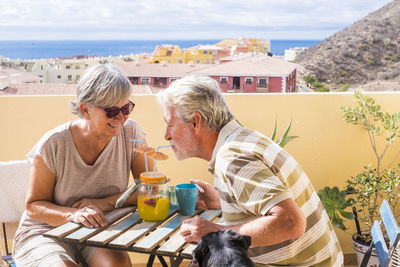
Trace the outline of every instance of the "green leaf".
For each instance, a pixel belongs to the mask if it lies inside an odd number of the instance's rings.
[[[270,139],[273,141],[275,140],[277,128],[277,116],[275,116],[274,126],[272,135]]]
[[[287,139],[289,131],[290,131],[291,125],[291,121],[290,121],[280,140],[277,143],[282,147],[288,143]]]

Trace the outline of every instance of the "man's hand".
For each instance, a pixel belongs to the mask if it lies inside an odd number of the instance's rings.
[[[206,182],[199,180],[191,180],[190,182],[193,184],[197,184],[199,187],[199,194],[198,199],[196,205],[197,209],[203,210],[210,209],[220,209],[220,199],[217,190],[210,184]]]
[[[181,228],[180,234],[181,234],[186,242],[198,242],[202,239],[200,238],[210,232],[213,232],[224,229],[221,225],[215,224],[198,216],[193,217],[195,218],[191,218],[183,221]]]
[[[80,223],[87,227],[93,228],[94,227],[103,227],[107,226],[107,221],[103,213],[100,209],[93,205],[91,205],[86,207],[80,208],[72,214],[72,221],[76,223]]]

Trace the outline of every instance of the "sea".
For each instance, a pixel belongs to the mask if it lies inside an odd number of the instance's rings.
[[[215,44],[221,40],[88,40],[56,40],[52,41],[46,40],[36,40],[32,41],[22,40],[0,41],[0,56],[13,59],[28,59],[51,58],[67,58],[77,56],[100,56],[104,57],[148,53],[153,53],[157,45],[168,44],[178,45],[181,49],[191,47],[200,44]],[[293,47],[310,47],[322,41],[320,40],[271,40],[271,52],[273,55],[284,56],[284,50]]]

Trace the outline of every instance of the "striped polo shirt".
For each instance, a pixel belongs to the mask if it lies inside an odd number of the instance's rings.
[[[284,200],[292,197],[306,216],[306,232],[300,238],[289,240],[270,246],[250,247],[248,253],[257,266],[343,266],[343,256],[340,245],[326,212],[308,177],[293,157],[275,143],[265,136],[255,131],[242,127],[234,119],[221,129],[209,166],[209,171],[214,175],[214,185],[219,193],[223,218],[223,224],[228,225],[240,224],[264,215],[274,206]]]

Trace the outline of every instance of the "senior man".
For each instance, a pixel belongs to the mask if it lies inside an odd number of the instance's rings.
[[[167,125],[165,137],[171,144],[177,158],[181,160],[191,157],[201,158],[209,162],[209,170],[214,176],[214,186],[199,180],[191,182],[200,185],[198,208],[209,209],[222,209],[223,222],[218,224],[210,222],[197,216],[184,221],[180,231],[187,242],[198,242],[202,236],[210,232],[230,229],[240,234],[252,236],[252,245],[247,253],[258,266],[343,266],[343,255],[337,238],[327,215],[309,179],[295,159],[278,145],[260,133],[246,128],[238,123],[227,107],[217,82],[213,78],[202,76],[188,76],[174,82],[168,89],[161,91],[158,95],[158,100],[163,108],[164,116]]]

